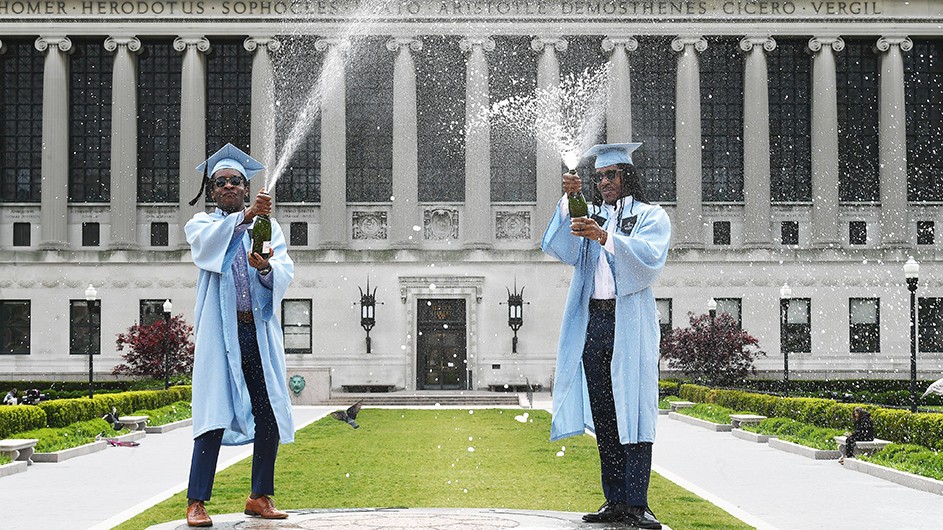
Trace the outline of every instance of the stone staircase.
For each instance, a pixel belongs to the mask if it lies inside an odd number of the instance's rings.
[[[398,391],[392,392],[353,393],[333,392],[326,405],[350,405],[362,400],[365,407],[425,406],[430,407],[438,405],[445,406],[468,406],[473,407],[506,406],[515,407],[520,406],[520,400],[517,393],[503,392],[471,391]]]

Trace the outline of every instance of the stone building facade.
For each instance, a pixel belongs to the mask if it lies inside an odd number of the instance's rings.
[[[157,319],[164,299],[191,322],[196,274],[182,232],[183,224],[207,204],[187,205],[200,180],[192,168],[227,140],[247,149],[271,169],[285,166],[275,185],[276,217],[288,234],[297,274],[281,313],[289,352],[288,372],[336,389],[373,385],[410,389],[478,389],[530,382],[551,385],[561,311],[571,271],[540,253],[538,240],[560,194],[560,153],[514,131],[465,126],[481,108],[608,62],[612,79],[603,141],[643,141],[639,162],[652,201],[664,205],[673,222],[673,243],[668,266],[655,288],[664,329],[687,325],[687,313],[705,313],[711,297],[757,338],[766,354],[756,364],[763,377],[781,378],[785,350],[793,376],[907,377],[910,368],[909,299],[901,265],[912,255],[919,263],[920,377],[936,378],[943,368],[943,280],[936,224],[943,222],[943,153],[938,153],[943,111],[943,2],[519,0],[366,2],[225,0],[112,2],[58,1],[0,1],[0,122],[0,370],[12,378],[84,378],[92,348],[99,378],[120,362],[114,337],[135,322]],[[368,354],[359,303],[368,280],[377,302]],[[508,322],[508,296],[521,290],[525,304],[515,352]],[[311,90],[317,91],[311,128],[291,134]],[[92,283],[99,293],[100,313],[89,318],[83,292]],[[788,282],[793,295],[783,302],[779,289]],[[300,147],[288,158],[282,152],[295,139]]]

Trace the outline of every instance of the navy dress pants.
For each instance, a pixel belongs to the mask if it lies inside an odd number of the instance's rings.
[[[591,409],[601,464],[602,487],[606,500],[612,503],[623,502],[631,506],[647,506],[647,493],[649,484],[652,456],[652,443],[621,444],[619,437],[611,379],[611,365],[614,340],[615,320],[615,308],[591,308],[586,340],[582,359],[587,381]]]
[[[240,347],[242,352],[242,369],[250,396],[252,412],[255,420],[255,435],[253,452],[251,493],[267,495],[274,495],[274,470],[279,440],[277,423],[268,398],[254,324],[240,322],[238,326]],[[192,457],[187,499],[206,501],[210,499],[223,432],[221,428],[203,434],[195,439]]]

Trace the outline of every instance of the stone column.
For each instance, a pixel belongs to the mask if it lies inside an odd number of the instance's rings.
[[[708,43],[702,36],[682,36],[673,40],[671,44],[673,51],[680,52],[677,62],[676,87],[676,219],[673,220],[674,230],[673,240],[676,247],[689,248],[703,248],[702,225],[702,174],[699,64],[698,53],[705,51]]]
[[[339,249],[346,248],[348,240],[348,225],[346,187],[346,104],[345,57],[350,48],[350,42],[345,39],[318,39],[315,44],[316,50],[326,54],[322,65],[321,82],[321,138],[320,247],[327,249]]]
[[[393,131],[392,188],[393,196],[390,223],[391,244],[395,247],[403,248],[417,246],[422,237],[411,228],[422,224],[418,204],[418,138],[416,73],[411,51],[421,51],[422,41],[410,38],[392,38],[387,43],[387,49],[395,54],[393,80]]]
[[[610,93],[606,113],[606,123],[607,143],[626,143],[632,141],[632,134],[631,71],[628,53],[638,50],[638,41],[633,37],[610,37],[603,38],[602,49],[610,54]]]
[[[839,37],[813,37],[809,42],[808,47],[814,55],[812,71],[813,70],[811,112],[811,161],[813,208],[812,216],[813,220],[812,243],[814,247],[836,247],[841,245],[841,238],[839,234],[839,202],[838,125],[835,58],[833,52],[841,52],[844,48],[844,41]]]
[[[746,52],[744,75],[744,153],[744,247],[763,248],[770,247],[772,241],[771,218],[771,195],[768,80],[768,72],[765,52],[773,51],[776,46],[775,40],[767,36],[743,38],[740,42],[741,49]]]
[[[141,41],[135,37],[108,37],[104,43],[105,50],[115,53],[113,70],[112,93],[112,108],[110,202],[111,236],[110,248],[115,250],[136,249],[140,246],[137,239],[137,139],[138,135],[137,118],[138,109],[137,86],[137,55],[141,50]]]
[[[884,36],[878,40],[876,46],[881,54],[879,125],[880,194],[882,214],[882,238],[884,247],[910,247],[907,177],[904,68],[902,52],[910,51],[913,47],[912,41],[906,36]]]
[[[208,156],[206,144],[206,67],[204,54],[210,51],[210,42],[204,37],[178,37],[173,44],[176,51],[183,52],[181,88],[180,151],[179,179],[178,238],[180,248],[188,249],[184,229],[186,223],[196,212],[205,210],[205,202],[203,197],[193,206],[188,205],[190,198],[196,193],[202,178],[194,169]]]
[[[464,247],[469,248],[488,248],[492,246],[492,239],[490,163],[490,126],[485,125],[468,130],[466,137],[466,150],[465,201],[464,218],[460,220],[464,233]],[[460,49],[468,54],[466,78],[466,124],[481,120],[474,119],[490,108],[489,89],[489,69],[485,54],[495,49],[495,42],[492,38],[468,37],[459,42]]]
[[[562,154],[557,146],[545,141],[539,140],[536,147],[536,192],[535,225],[540,226],[549,219],[561,196],[560,187]],[[561,38],[551,37],[539,37],[532,40],[530,48],[539,54],[537,69],[536,89],[540,91],[552,91],[560,86],[560,75],[559,62],[555,52],[564,52],[567,48],[567,41]],[[535,246],[539,246],[542,236],[542,230],[531,230]],[[546,109],[551,114],[559,109]]]
[[[244,40],[244,49],[253,53],[251,97],[251,118],[250,133],[251,155],[262,163],[266,168],[253,182],[251,193],[254,196],[258,189],[264,186],[267,191],[270,186],[269,181],[276,162],[275,94],[273,63],[270,53],[278,51],[281,46],[281,42],[271,37],[251,36]]]
[[[41,235],[39,248],[45,250],[68,249],[68,191],[69,149],[69,65],[67,56],[73,48],[69,38],[58,36],[40,36],[33,45],[39,52],[46,52],[44,66],[43,86],[42,133],[43,148],[41,159]]]

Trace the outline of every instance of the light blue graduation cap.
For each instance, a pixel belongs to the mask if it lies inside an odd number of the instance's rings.
[[[248,180],[265,168],[261,163],[231,143],[228,143],[196,167],[197,171],[203,174],[203,179],[200,191],[197,195],[189,204],[194,205],[205,191],[210,176],[222,169],[234,169],[239,172]]]
[[[612,144],[597,144],[584,153],[583,157],[596,156],[594,167],[597,168],[623,163],[628,164],[633,164],[632,157],[632,152],[642,145],[641,143],[616,143]]]

